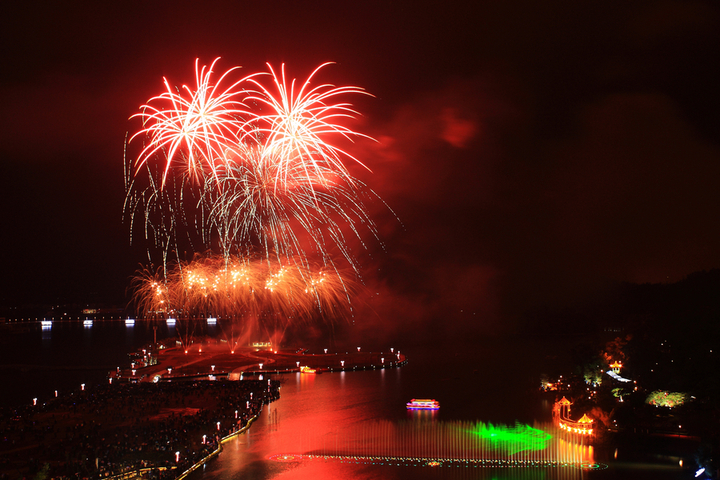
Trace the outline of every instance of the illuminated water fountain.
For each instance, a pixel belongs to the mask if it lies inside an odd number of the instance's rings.
[[[279,461],[320,459],[326,461],[331,460],[360,462],[397,462],[423,466],[460,465],[479,467],[575,467],[583,469],[593,469],[605,467],[594,462],[593,448],[587,438],[579,437],[550,424],[530,426],[518,423],[512,426],[475,422],[438,422],[434,421],[406,422],[379,421],[360,425],[350,430],[335,431],[314,442],[319,448],[303,454],[296,453],[273,456]]]

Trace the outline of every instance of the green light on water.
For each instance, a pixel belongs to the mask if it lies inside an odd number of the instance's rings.
[[[468,432],[484,440],[485,446],[493,448],[511,455],[521,452],[530,451],[539,451],[547,448],[552,437],[549,433],[543,431],[523,424],[517,423],[513,426],[497,425],[479,422],[471,429]]]

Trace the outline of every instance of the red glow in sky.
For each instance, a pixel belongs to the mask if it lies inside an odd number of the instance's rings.
[[[11,5],[0,23],[6,54],[1,78],[0,153],[3,162],[2,305],[93,299],[122,303],[128,277],[146,257],[143,245],[129,246],[128,231],[121,219],[123,196],[122,156],[126,133],[136,130],[129,118],[142,101],[156,95],[158,78],[172,79],[170,89],[194,82],[190,64],[197,58],[207,63],[220,56],[247,74],[271,65],[292,64],[295,78],[307,77],[317,65],[333,60],[333,82],[338,85],[361,85],[375,96],[359,98],[355,106],[363,115],[352,127],[380,141],[356,146],[348,152],[372,170],[371,174],[358,165],[347,167],[392,207],[402,224],[382,205],[369,206],[383,243],[360,257],[377,322],[389,324],[403,306],[422,323],[452,317],[441,327],[492,325],[544,305],[563,305],[591,297],[619,282],[675,282],[692,272],[720,267],[720,188],[720,94],[717,87],[720,51],[720,8],[716,3],[671,1],[615,5],[566,2],[554,4],[519,2],[456,3],[451,9],[441,2],[369,2],[359,6],[340,3],[239,5],[235,2],[217,2],[198,10],[194,3],[152,3]]]

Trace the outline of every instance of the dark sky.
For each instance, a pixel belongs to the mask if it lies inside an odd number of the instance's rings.
[[[249,72],[285,62],[291,75],[303,79],[318,63],[334,61],[321,78],[332,83],[361,85],[375,96],[354,102],[364,116],[357,128],[379,140],[377,144],[358,142],[355,152],[373,171],[361,177],[389,204],[400,222],[382,206],[369,206],[385,248],[373,244],[364,259],[366,285],[375,295],[373,317],[401,330],[438,321],[445,328],[496,325],[534,308],[572,304],[590,298],[617,282],[673,282],[694,271],[720,267],[720,6],[716,1],[620,2],[391,2],[375,2],[158,2],[18,2],[4,8],[0,26],[3,48],[0,93],[0,145],[2,210],[0,304],[73,300],[123,301],[129,276],[145,258],[142,241],[130,247],[128,225],[122,223],[124,138],[138,126],[127,119],[149,98],[161,92],[163,75],[176,85],[193,82],[195,58],[207,64],[219,56],[221,70],[240,64]]]

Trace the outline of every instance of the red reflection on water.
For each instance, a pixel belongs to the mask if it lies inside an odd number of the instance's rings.
[[[372,392],[382,388],[382,384],[374,389],[350,387],[338,377],[299,374],[287,379],[281,391],[281,399],[267,407],[260,421],[251,428],[251,435],[255,440],[251,447],[265,458],[275,455],[301,455],[306,454],[352,456],[389,456],[435,458],[504,459],[585,463],[593,461],[592,450],[586,445],[579,444],[549,424],[538,427],[551,433],[554,438],[545,449],[520,452],[510,455],[491,442],[484,442],[471,433],[474,422],[440,422],[437,411],[409,411],[405,420],[388,420],[377,417]]]
[[[439,417],[439,410],[410,409],[406,409],[407,413],[407,419],[415,421],[436,421]]]
[[[338,438],[352,434],[365,419],[374,415],[372,403],[368,401],[367,394],[363,395],[354,388],[346,386],[342,378],[328,379],[329,375],[316,376],[297,374],[295,389],[299,393],[288,397],[288,402],[278,403],[276,408],[270,404],[271,418],[278,423],[274,424],[276,434],[267,440],[268,453],[310,453],[337,447]]]
[[[408,395],[398,387],[400,371],[389,370],[311,375],[299,373],[280,377],[283,382],[280,399],[267,406],[247,434],[227,443],[220,457],[207,465],[204,473],[197,473],[205,480],[310,478],[314,480],[345,478],[361,479],[388,478],[427,478],[428,472],[445,472],[449,468],[402,467],[344,463],[342,459],[328,460],[270,460],[273,455],[415,455],[438,457],[473,448],[466,436],[453,433],[449,422],[441,422],[442,411],[424,411],[408,412],[405,407]],[[586,446],[578,447],[567,441],[556,441],[548,455],[564,457],[572,456],[578,461],[592,461],[592,451]],[[490,469],[481,474],[478,469],[473,469],[473,478],[493,478]],[[503,478],[527,478],[514,476],[527,469],[511,469],[515,474]],[[572,479],[582,472],[573,468]]]

